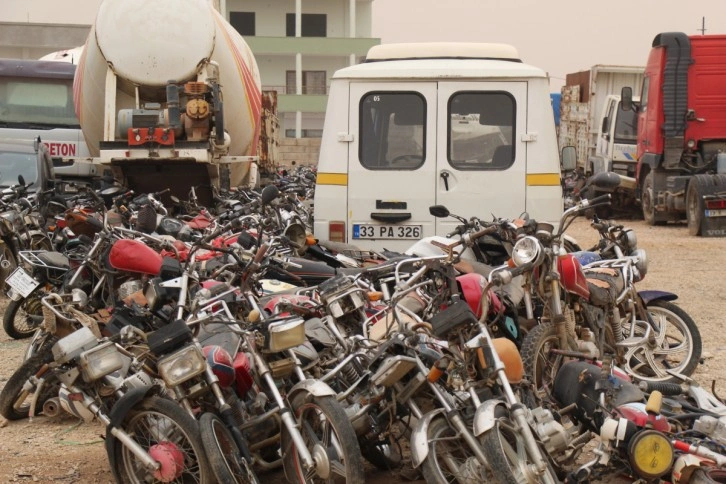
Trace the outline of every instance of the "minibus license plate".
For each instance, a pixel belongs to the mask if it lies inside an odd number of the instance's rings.
[[[410,239],[417,240],[421,238],[422,230],[422,225],[381,225],[353,224],[353,239]]]
[[[16,292],[20,294],[23,298],[27,298],[39,284],[33,277],[20,267],[18,267],[11,275],[6,278],[6,283]]]
[[[726,209],[716,209],[708,210],[709,209],[705,210],[705,216],[708,217],[717,217],[726,216]]]

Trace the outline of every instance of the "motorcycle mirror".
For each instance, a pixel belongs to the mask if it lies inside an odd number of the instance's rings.
[[[18,184],[22,186],[25,186],[25,180],[21,173],[19,176],[18,174]]]
[[[237,243],[241,246],[246,250],[248,250],[255,246],[256,240],[252,235],[247,232],[241,232],[237,239]]]
[[[620,175],[616,173],[612,172],[601,172],[591,177],[588,181],[587,185],[592,186],[604,191],[612,191],[620,185],[621,181]]]
[[[112,196],[116,194],[121,191],[121,187],[117,186],[113,186],[115,187],[110,187],[103,190],[100,193],[101,196]]]
[[[276,186],[272,185],[267,185],[262,191],[261,195],[261,199],[263,204],[268,204],[278,197],[280,192]]]
[[[181,200],[176,196],[171,194],[170,199],[173,204],[180,204],[181,202]]]
[[[441,205],[435,205],[429,207],[429,213],[433,216],[439,218],[445,218],[449,216],[450,212],[445,206]]]

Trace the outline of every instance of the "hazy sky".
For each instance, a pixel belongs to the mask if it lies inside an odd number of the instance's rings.
[[[594,64],[645,65],[653,38],[660,32],[679,31],[692,35],[699,35],[703,16],[707,34],[726,34],[726,0],[520,0],[374,0],[373,5],[373,36],[381,38],[383,42],[452,41],[496,42],[511,44],[517,48],[523,61],[541,68],[550,73],[552,90],[558,92],[566,74],[586,69]]]

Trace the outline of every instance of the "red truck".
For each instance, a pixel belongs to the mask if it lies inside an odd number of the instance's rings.
[[[713,236],[726,236],[726,35],[688,36],[684,33],[669,32],[658,34],[654,39],[644,75],[640,102],[636,107],[632,102],[632,91],[628,88],[623,89],[622,95],[626,105],[638,110],[637,172],[636,178],[644,219],[651,225],[662,224],[668,221],[687,219],[689,231],[692,235]]]

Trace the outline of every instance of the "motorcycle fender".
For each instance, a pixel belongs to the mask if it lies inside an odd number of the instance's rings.
[[[671,301],[675,300],[679,297],[676,294],[664,291],[652,290],[645,290],[643,291],[639,291],[638,294],[643,302],[647,306],[651,302],[656,300]]]
[[[563,237],[564,240],[570,242],[572,245],[575,251],[579,251],[582,250],[579,244],[575,238],[567,234],[564,234]]]
[[[150,394],[157,394],[160,390],[159,386],[154,385],[149,386],[144,386],[132,389],[126,393],[114,404],[109,415],[110,423],[106,427],[106,432],[105,445],[110,466],[116,482],[122,482],[121,476],[116,475],[115,455],[114,448],[116,437],[112,434],[111,429],[121,424],[130,410]]]
[[[496,400],[487,400],[478,407],[474,417],[473,428],[474,436],[478,437],[493,428],[496,422],[496,410],[498,406],[506,407],[505,406],[504,402]]]
[[[18,302],[16,301],[20,301],[23,298],[21,294],[16,292],[13,288],[9,288],[7,292],[7,297],[12,300]]]
[[[43,232],[39,230],[31,230],[26,233],[21,234],[20,236],[21,240],[32,240],[33,236],[38,236],[47,237],[47,235]]]
[[[332,388],[322,381],[313,379],[306,379],[294,385],[288,394],[288,400],[292,401],[297,394],[301,392],[304,392],[314,397],[329,396],[336,396],[337,394]]]
[[[438,409],[427,413],[424,417],[419,420],[412,431],[411,438],[411,444],[410,449],[413,467],[416,468],[424,462],[429,452],[428,437],[428,428],[432,420],[437,416],[445,411],[445,409]]]

